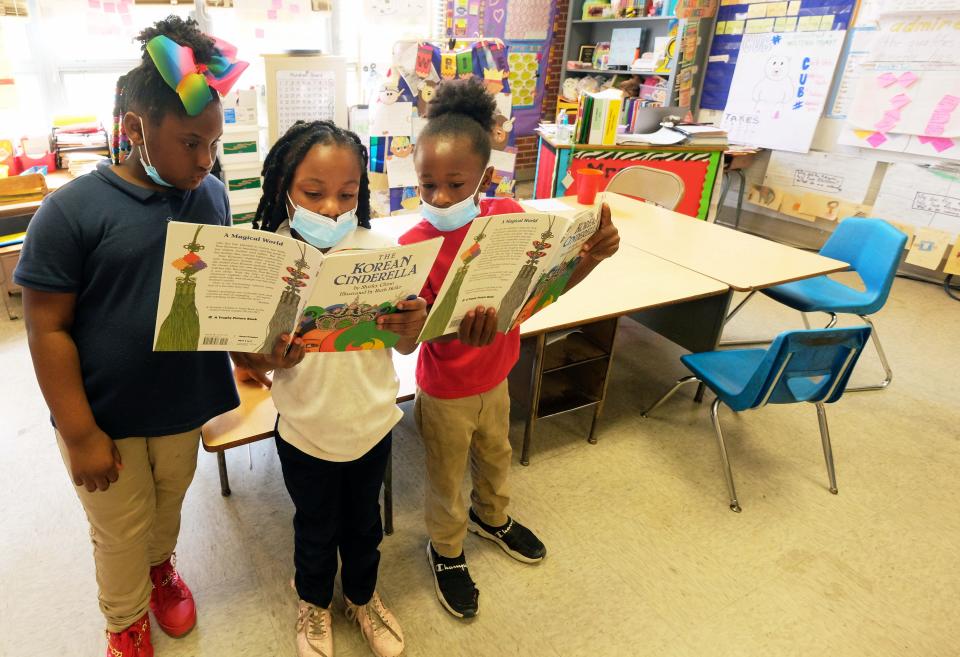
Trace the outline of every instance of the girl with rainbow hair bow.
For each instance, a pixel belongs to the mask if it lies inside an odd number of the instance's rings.
[[[24,289],[24,308],[30,348],[39,385],[50,410],[64,463],[90,523],[101,611],[106,619],[108,657],[152,657],[149,610],[165,633],[179,637],[195,627],[196,611],[193,596],[175,567],[173,557],[179,533],[182,502],[195,471],[201,426],[208,420],[239,405],[229,359],[223,352],[153,352],[155,314],[144,311],[156,305],[162,270],[167,223],[171,219],[199,224],[193,242],[185,246],[198,273],[204,225],[228,225],[230,214],[225,186],[211,174],[224,119],[219,97],[230,89],[247,64],[236,60],[234,48],[201,33],[195,22],[171,16],[140,33],[144,53],[141,63],[118,80],[113,162],[101,162],[95,171],[77,178],[46,199],[32,220],[15,277]],[[196,314],[189,277],[184,277],[176,318],[171,311],[172,340],[182,336]],[[275,356],[275,368],[287,368],[303,354],[294,347],[286,358]],[[279,343],[277,355],[288,345]]]

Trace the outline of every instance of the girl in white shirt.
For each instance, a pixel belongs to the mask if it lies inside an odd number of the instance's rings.
[[[382,533],[379,498],[391,445],[391,429],[403,415],[395,402],[399,386],[389,349],[315,354],[288,369],[276,369],[271,390],[279,413],[276,429],[276,442],[286,486],[295,506],[295,587],[300,599],[297,626],[298,657],[333,657],[331,605],[339,551],[346,616],[358,624],[372,651],[379,657],[395,657],[403,651],[403,634],[393,613],[386,608],[375,590]],[[366,149],[356,135],[327,121],[296,122],[272,148],[263,167],[263,196],[257,211],[255,226],[263,230],[291,235],[325,251],[395,246],[395,241],[371,231]],[[399,302],[397,313],[378,318],[379,327],[401,336],[394,349],[410,354],[427,315],[423,298]],[[264,380],[265,357],[249,353],[238,357],[238,365],[251,369],[255,378]],[[294,347],[302,352],[302,340],[296,337]]]

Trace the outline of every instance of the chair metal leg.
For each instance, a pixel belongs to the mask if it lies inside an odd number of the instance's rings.
[[[863,315],[858,316],[871,327],[871,339],[876,349],[885,373],[885,378],[881,383],[871,385],[855,387],[847,387],[844,392],[851,392],[881,390],[887,388],[892,380],[892,370],[881,345],[879,337],[874,324],[868,316]]]
[[[823,328],[827,329],[832,328],[837,324],[838,318],[837,313],[830,312],[829,314],[831,318],[827,325]]]
[[[229,484],[228,474],[225,457],[225,453],[219,450],[216,454],[218,465],[218,471],[222,497],[227,497],[231,495],[231,490]]]
[[[737,169],[733,171],[740,177],[736,209],[734,226],[734,230],[738,230],[742,212],[743,202],[746,183],[745,175],[742,169]]]
[[[392,468],[392,449],[388,457],[384,477],[383,487],[384,505],[383,513],[384,517],[384,533],[387,535],[392,535],[394,531],[393,512]]]
[[[811,328],[809,320],[806,313],[805,313],[801,311],[800,313],[804,325],[807,330]]]
[[[641,412],[641,417],[646,418],[655,410],[658,408],[677,392],[683,385],[694,382],[699,382],[696,376],[690,375],[677,380],[679,381],[646,411]]]
[[[721,401],[718,397],[713,403],[711,407],[711,418],[715,431],[721,459],[724,471],[730,502],[729,506],[732,511],[739,513],[741,509],[737,499],[733,478],[718,416]]]
[[[829,432],[824,404],[822,403],[815,403],[816,407],[824,455],[830,484],[830,492],[834,494],[838,494],[835,471]]]

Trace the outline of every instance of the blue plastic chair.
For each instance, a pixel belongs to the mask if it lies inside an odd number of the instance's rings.
[[[817,410],[822,443],[832,494],[838,493],[824,404],[836,402],[843,394],[846,384],[871,332],[870,326],[789,331],[779,334],[768,349],[746,349],[715,351],[682,356],[681,360],[694,374],[682,378],[642,416],[647,417],[685,384],[695,382],[707,385],[718,396],[711,406],[711,415],[726,479],[731,510],[741,512],[718,416],[721,402],[738,412],[762,407],[767,404],[814,403]]]
[[[764,294],[802,313],[821,312],[828,313],[831,317],[826,329],[836,325],[838,313],[856,314],[873,329],[872,339],[885,372],[885,379],[879,384],[850,388],[847,392],[885,389],[892,381],[892,371],[881,345],[870,316],[880,310],[887,300],[907,239],[905,234],[885,221],[872,218],[846,218],[840,223],[820,251],[821,255],[848,263],[863,281],[865,289],[860,291],[824,276],[788,283],[761,290]],[[727,322],[746,304],[755,292],[751,292],[727,317]],[[723,342],[723,344],[757,344],[756,341]],[[807,317],[803,315],[804,325],[809,328]]]

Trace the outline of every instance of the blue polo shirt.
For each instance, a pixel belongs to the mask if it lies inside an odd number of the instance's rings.
[[[209,419],[238,406],[239,401],[226,352],[156,352],[152,350],[167,225],[169,220],[216,225],[230,224],[229,204],[223,183],[209,174],[197,190],[156,192],[121,179],[105,160],[91,173],[77,178],[46,198],[30,222],[14,280],[23,287],[46,292],[69,292],[77,294],[75,315],[71,333],[78,350],[84,387],[98,427],[115,439],[133,436],[153,437],[174,434],[197,428]]]

